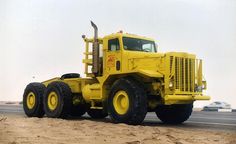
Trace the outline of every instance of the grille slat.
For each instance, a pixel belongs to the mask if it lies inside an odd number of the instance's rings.
[[[174,65],[175,63],[175,76],[174,74],[175,82],[175,89],[180,90],[178,91],[189,92],[194,92],[195,74],[195,59],[186,58],[180,57],[175,57],[174,60],[175,60]]]

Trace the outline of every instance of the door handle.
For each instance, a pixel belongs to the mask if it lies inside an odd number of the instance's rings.
[[[119,71],[120,69],[120,61],[116,61],[116,70]]]

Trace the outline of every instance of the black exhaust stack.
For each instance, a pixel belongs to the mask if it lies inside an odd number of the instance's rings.
[[[97,24],[94,24],[91,20],[91,24],[94,29],[94,38],[93,47],[92,62],[93,62],[92,65],[92,72],[96,77],[99,73],[99,48],[98,33],[98,29],[96,25]]]

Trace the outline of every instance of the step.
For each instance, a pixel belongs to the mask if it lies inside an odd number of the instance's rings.
[[[92,55],[94,53],[90,52],[84,52],[85,55]]]
[[[92,59],[83,59],[83,63],[85,63],[91,65],[92,65]]]

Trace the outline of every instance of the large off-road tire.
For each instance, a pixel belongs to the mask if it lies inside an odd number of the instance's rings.
[[[156,110],[156,114],[159,119],[164,123],[171,124],[180,124],[187,120],[190,116],[192,112],[193,104],[177,104],[175,105],[168,105],[158,106]]]
[[[89,109],[87,112],[90,117],[96,119],[102,119],[108,116],[108,113],[106,112],[102,109]]]
[[[43,84],[39,83],[29,83],[25,89],[23,96],[23,107],[25,114],[29,117],[43,117],[44,113],[43,106],[43,95],[45,88],[45,86]]]
[[[85,105],[81,104],[77,105],[72,105],[71,110],[71,111],[70,115],[73,116],[80,117],[86,113],[87,109]]]
[[[113,84],[108,99],[108,112],[113,122],[118,123],[123,123],[132,124],[134,125],[142,123],[146,115],[147,111],[147,97],[143,87],[136,81],[130,78],[121,78]]]
[[[47,87],[44,94],[44,100],[43,98],[44,105],[44,109],[45,113],[48,117],[55,118],[67,118],[70,113],[72,104],[72,95],[70,87],[65,83],[63,82],[51,82]]]

